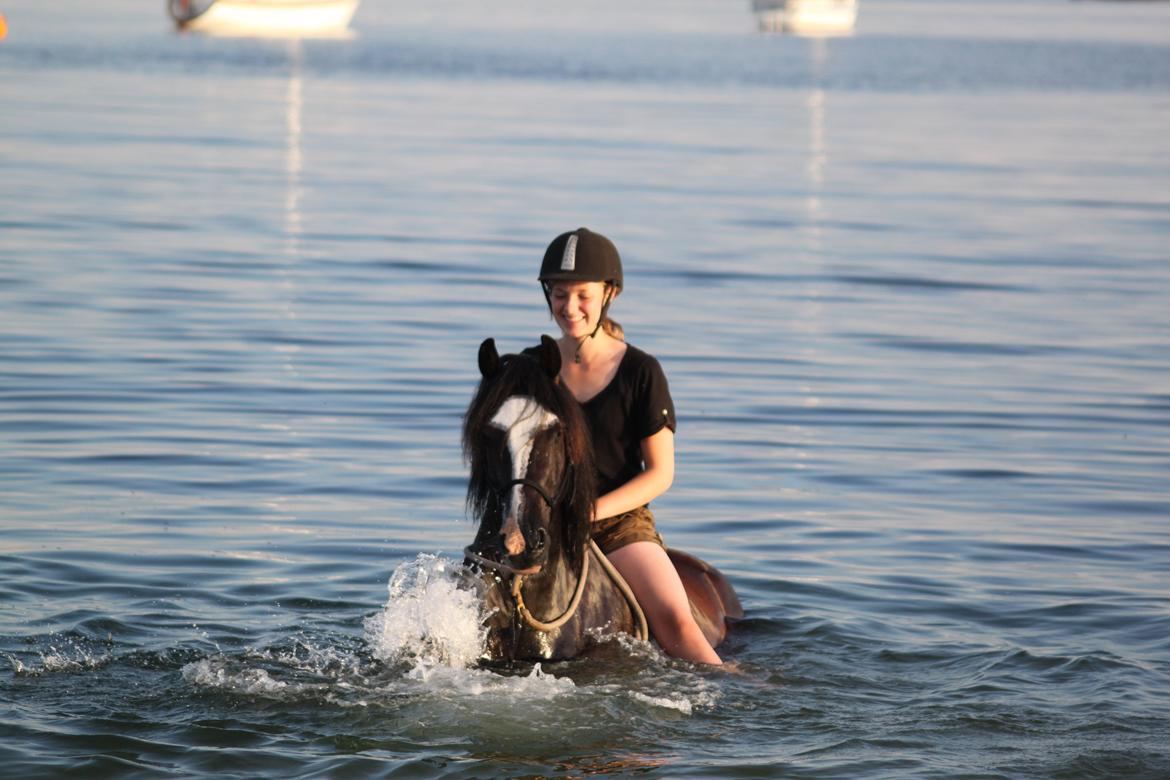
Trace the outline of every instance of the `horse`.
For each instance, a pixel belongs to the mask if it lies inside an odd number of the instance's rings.
[[[479,522],[474,542],[465,549],[465,564],[479,574],[485,587],[486,629],[485,661],[500,663],[571,659],[589,651],[604,634],[626,633],[646,641],[650,634],[638,603],[620,575],[590,539],[591,516],[597,493],[593,456],[586,420],[579,404],[558,379],[562,359],[555,340],[543,335],[540,346],[500,357],[491,337],[481,344],[478,359],[481,381],[463,420],[462,446],[470,468],[466,500],[469,513]],[[692,555],[668,549],[690,599],[692,612],[713,648],[727,636],[727,619],[744,616],[732,586],[720,572]]]

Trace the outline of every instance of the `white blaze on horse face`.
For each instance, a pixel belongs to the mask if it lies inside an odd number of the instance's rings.
[[[538,433],[557,423],[557,417],[542,407],[531,397],[513,396],[504,402],[491,420],[492,426],[505,431],[512,464],[512,479],[524,479],[528,469],[534,440]],[[524,551],[524,541],[517,519],[521,512],[522,485],[512,485],[510,506],[502,532],[506,546],[510,555],[517,555]]]

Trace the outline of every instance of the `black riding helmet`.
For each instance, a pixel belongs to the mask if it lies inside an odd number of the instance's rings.
[[[560,281],[583,282],[605,282],[613,285],[620,290],[624,282],[620,257],[615,245],[605,236],[582,227],[574,231],[563,233],[553,240],[546,250],[541,267],[539,279],[548,293],[553,282]]]
[[[623,276],[620,255],[611,240],[582,226],[574,231],[564,233],[555,238],[546,249],[539,276],[549,308],[552,313],[552,285],[557,282],[604,282],[607,286],[606,295],[602,308],[601,321],[589,336],[583,338],[578,346],[576,361],[580,363],[580,349],[586,339],[594,337],[607,317],[610,303],[623,286]]]

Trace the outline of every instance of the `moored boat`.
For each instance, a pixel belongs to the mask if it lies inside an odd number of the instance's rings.
[[[851,33],[856,23],[857,9],[857,0],[753,0],[752,7],[757,16],[760,31],[778,31],[804,35],[838,35]]]
[[[169,13],[181,30],[218,35],[302,37],[344,35],[361,0],[168,0]]]

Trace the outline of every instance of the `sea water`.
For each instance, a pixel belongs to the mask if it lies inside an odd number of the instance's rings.
[[[550,3],[365,0],[347,38],[293,42],[175,34],[160,3],[3,0],[9,33],[0,50],[0,777],[507,777],[1162,778],[1170,775],[1170,138],[1170,5],[1164,3],[863,1],[854,36],[815,40],[758,33],[747,2]],[[514,352],[554,330],[533,277],[547,241],[582,224],[616,239],[628,279],[613,316],[666,367],[679,413],[676,485],[654,504],[665,539],[723,569],[747,608],[721,652],[733,670],[706,669],[665,657],[654,644],[610,637],[592,658],[494,671],[478,665],[483,613],[457,562],[475,530],[465,517],[459,424],[477,379],[475,351],[485,336]]]

